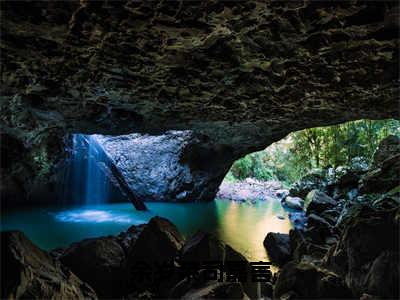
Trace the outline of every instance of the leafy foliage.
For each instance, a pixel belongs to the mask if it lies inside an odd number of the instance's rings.
[[[327,127],[312,128],[292,133],[283,140],[274,144],[262,151],[250,154],[236,161],[228,174],[229,178],[235,178],[240,180],[248,177],[252,177],[261,180],[279,180],[290,184],[302,177],[313,169],[329,166],[336,167],[342,165],[349,165],[351,161],[354,157],[364,157],[370,162],[379,143],[383,138],[390,134],[400,135],[400,121],[391,119],[387,120],[360,120]]]

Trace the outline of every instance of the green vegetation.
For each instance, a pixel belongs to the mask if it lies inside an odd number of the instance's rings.
[[[329,166],[336,167],[342,165],[349,165],[353,157],[364,157],[369,163],[377,146],[382,139],[390,134],[400,135],[400,120],[378,120],[377,121],[367,120],[354,121],[327,127],[321,127],[308,129],[292,133],[283,140],[276,143],[262,151],[253,153],[242,158],[236,161],[233,165],[227,176],[227,180],[240,180],[248,177],[252,177],[261,180],[278,180],[290,184],[297,180],[312,170]]]

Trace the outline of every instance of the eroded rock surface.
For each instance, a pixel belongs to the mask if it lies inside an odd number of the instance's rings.
[[[1,231],[1,265],[2,270],[1,289],[1,298],[6,299],[19,299],[21,298],[30,299],[97,299],[96,294],[90,286],[82,281],[67,268],[54,259],[47,253],[36,246],[20,231]]]
[[[207,148],[218,153],[230,153],[231,162],[245,154],[261,149],[292,131],[320,125],[327,125],[354,119],[399,117],[398,94],[398,10],[396,1],[369,2],[267,1],[175,1],[84,1],[33,1],[27,2],[3,1],[1,10],[2,88],[1,116],[2,138],[10,142],[2,146],[2,157],[9,157],[8,163],[3,165],[6,185],[2,185],[2,191],[10,196],[32,197],[37,192],[51,192],[57,179],[53,177],[62,152],[62,140],[66,133],[76,132],[120,135],[139,131],[152,133],[172,129],[190,129],[210,137]],[[12,144],[16,144],[22,150],[14,153]]]
[[[230,166],[231,160],[228,152],[225,157],[220,157],[211,150],[202,149],[206,137],[195,134],[191,131],[169,131],[161,135],[152,135],[132,134],[113,137],[96,135],[96,139],[106,152],[117,167],[135,196],[141,200],[148,201],[175,201],[180,202],[213,200],[219,186]]]

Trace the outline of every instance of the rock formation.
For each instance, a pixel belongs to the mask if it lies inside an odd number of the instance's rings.
[[[399,116],[398,93],[398,46],[399,13],[396,1],[369,2],[361,1],[333,1],[329,2],[307,1],[199,1],[82,1],[33,1],[27,2],[3,1],[1,6],[2,94],[1,113],[3,174],[1,189],[5,197],[27,199],[39,194],[43,200],[46,192],[52,196],[57,185],[57,167],[62,157],[64,136],[73,132],[120,135],[135,132],[157,133],[172,129],[190,129],[207,137],[197,153],[228,165],[244,154],[261,149],[292,131],[315,126],[332,124],[360,118],[387,118]]]
[[[8,299],[97,299],[96,294],[90,286],[83,282],[74,274],[69,269],[64,267],[59,261],[53,259],[50,255],[33,244],[22,232],[16,231],[1,231],[1,271],[2,275],[1,282],[1,299]]]

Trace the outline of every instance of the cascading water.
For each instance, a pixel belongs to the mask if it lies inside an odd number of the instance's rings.
[[[73,197],[72,202],[90,204],[98,204],[107,202],[109,200],[111,188],[110,178],[107,174],[108,169],[106,163],[108,160],[104,151],[98,141],[96,135],[73,134],[72,140],[73,139],[71,152],[70,165],[68,169],[67,180],[67,186],[71,186],[68,192],[68,198]]]

